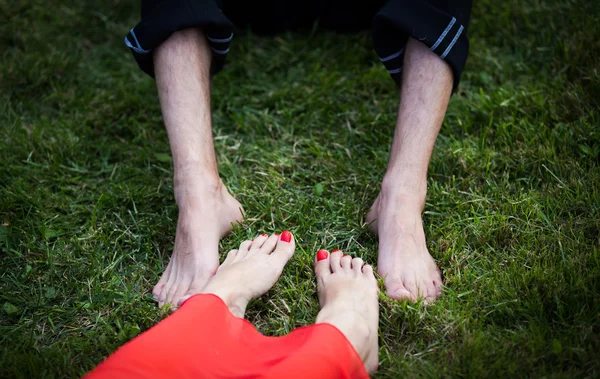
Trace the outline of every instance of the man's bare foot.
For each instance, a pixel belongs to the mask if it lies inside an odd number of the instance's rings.
[[[421,214],[424,202],[415,197],[405,196],[387,196],[383,189],[367,216],[367,222],[371,223],[371,230],[379,235],[378,271],[385,280],[387,294],[394,299],[416,301],[420,297],[430,302],[441,295],[442,280],[439,270],[427,249]]]
[[[322,309],[317,316],[316,323],[329,323],[337,327],[347,338],[361,358],[365,365],[366,370],[370,374],[376,371],[378,366],[378,324],[379,320],[378,301],[378,286],[371,266],[367,265],[360,258],[342,257],[342,252],[337,251],[330,254],[324,250],[320,250],[317,254],[317,260],[315,264],[315,270],[317,278],[319,301]]]
[[[284,231],[280,236],[275,234],[270,236],[264,234],[258,237],[253,241],[244,241],[237,250],[230,251],[225,260],[219,267],[216,273],[200,292],[213,294],[221,298],[236,317],[243,317],[249,301],[262,295],[272,288],[280,276],[285,265],[294,254],[295,246],[294,238],[290,232]],[[179,306],[193,294],[188,294],[179,301]]]
[[[198,293],[206,284],[216,271],[219,263],[218,248],[219,240],[232,230],[232,223],[242,222],[243,214],[241,204],[230,195],[220,179],[210,181],[205,178],[188,175],[185,184],[175,182],[175,196],[179,209],[179,213],[174,250],[166,270],[152,292],[161,307],[167,303],[175,305],[185,293]]]

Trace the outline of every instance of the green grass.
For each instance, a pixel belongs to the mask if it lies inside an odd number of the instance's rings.
[[[443,297],[431,307],[381,299],[380,377],[498,376],[591,377],[600,375],[600,54],[598,6],[594,1],[506,1],[476,0],[470,29],[471,53],[459,92],[454,95],[431,162],[425,221],[429,247],[445,275],[446,287]],[[120,345],[165,317],[148,294],[166,265],[173,244],[177,212],[172,193],[172,168],[154,82],[139,71],[122,41],[127,30],[137,21],[137,2],[106,1],[76,2],[0,2],[0,306],[0,377],[74,377],[83,374]],[[266,335],[280,335],[313,322],[318,310],[311,264],[317,248],[341,248],[376,263],[377,243],[364,224],[364,216],[376,194],[385,169],[395,118],[397,90],[373,52],[369,33],[347,36],[319,32],[267,38],[237,32],[226,70],[215,78],[213,88],[214,128],[221,176],[245,207],[249,219],[221,243],[223,253],[257,233],[291,229],[300,247],[273,291],[250,304],[248,318]]]

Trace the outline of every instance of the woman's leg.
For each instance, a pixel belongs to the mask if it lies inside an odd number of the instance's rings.
[[[367,370],[370,374],[377,370],[378,364],[378,325],[379,321],[378,296],[378,285],[370,265],[365,265],[361,258],[353,258],[338,251],[334,252],[328,256],[326,251],[320,250],[321,259],[316,262],[315,269],[317,275],[319,299],[322,308],[317,317],[316,323],[328,323],[337,327],[348,339],[365,364]]]
[[[315,325],[297,329],[288,335],[279,339],[278,345],[293,350],[281,363],[266,370],[263,375],[267,378],[366,378],[378,369],[378,287],[371,265],[365,265],[361,258],[353,258],[338,251],[330,253],[321,249],[317,254],[315,266],[321,310],[317,316]]]

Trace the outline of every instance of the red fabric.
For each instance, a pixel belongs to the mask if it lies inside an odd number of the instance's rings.
[[[92,371],[86,375],[85,379],[124,378],[305,378],[368,378],[363,364],[353,347],[342,333],[332,325],[323,323],[300,328],[283,337],[267,337],[260,334],[248,320],[234,317],[220,298],[213,295],[201,294],[189,299],[173,314],[146,332],[124,345]]]

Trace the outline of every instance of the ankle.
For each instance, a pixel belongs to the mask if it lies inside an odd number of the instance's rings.
[[[214,290],[209,285],[202,291],[205,293],[210,293],[219,297],[223,301],[230,311],[235,317],[242,318],[244,317],[246,308],[249,301],[238,295],[227,291],[223,291],[223,288]]]
[[[396,204],[402,204],[411,208],[418,209],[420,213],[424,207],[426,198],[427,184],[426,180],[420,181],[412,179],[404,179],[403,177],[386,174],[382,182],[379,198],[380,204],[388,204],[392,202]]]
[[[215,169],[209,169],[194,165],[175,167],[174,172],[174,183],[175,187],[185,186],[189,184],[201,182],[208,186],[216,187],[222,184],[218,171]]]
[[[238,302],[236,303],[226,303],[228,307],[228,308],[233,315],[238,318],[244,318],[247,303],[242,303]]]
[[[226,294],[224,300],[227,305],[231,313],[235,315],[236,317],[243,318],[248,304],[251,299],[246,297],[241,293],[237,291],[233,292],[230,292]]]
[[[316,324],[325,323],[335,326],[348,340],[363,361],[364,362],[367,358],[372,339],[373,338],[372,331],[362,318],[358,317],[349,310],[344,316],[340,317],[339,313],[339,309],[335,312],[330,312],[327,306],[318,313],[316,320]]]
[[[216,196],[222,193],[224,185],[218,174],[197,169],[176,169],[174,176],[174,193],[177,204],[180,205],[190,202],[190,200],[197,197]]]

